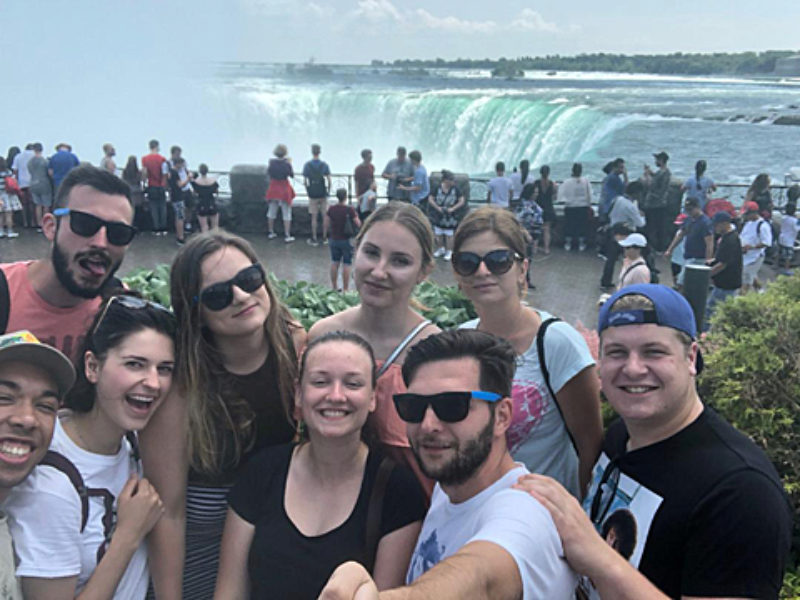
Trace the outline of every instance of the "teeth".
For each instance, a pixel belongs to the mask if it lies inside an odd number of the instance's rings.
[[[0,451],[1,453],[19,457],[24,456],[30,453],[31,447],[27,444],[23,444],[6,441],[0,444]]]
[[[651,389],[651,388],[644,386],[628,386],[624,389],[630,393],[638,394],[643,393],[645,393]]]
[[[343,410],[329,409],[321,410],[321,414],[326,417],[337,417],[344,416],[349,413]]]
[[[154,398],[150,396],[145,396],[129,395],[128,397],[129,399],[137,402],[148,403],[154,402],[155,398]]]

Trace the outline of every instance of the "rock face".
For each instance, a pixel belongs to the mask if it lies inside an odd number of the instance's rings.
[[[777,125],[789,125],[800,126],[800,115],[786,115],[778,117],[773,123]]]

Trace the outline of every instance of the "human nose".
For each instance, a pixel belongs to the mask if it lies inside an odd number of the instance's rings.
[[[158,367],[154,365],[147,369],[143,382],[144,385],[149,389],[154,390],[159,390],[161,383],[160,375],[158,371]]]
[[[442,430],[442,425],[432,406],[428,405],[425,410],[422,421],[420,424],[420,428],[425,432],[432,432]]]
[[[491,275],[491,271],[488,268],[484,259],[482,257],[474,274],[476,276],[484,276]]]
[[[15,404],[9,420],[12,426],[28,430],[34,428],[37,423],[36,412],[32,402],[24,399]]]
[[[343,401],[346,399],[345,392],[345,386],[343,382],[336,380],[334,380],[330,385],[329,391],[327,395],[327,400],[339,401]]]
[[[107,248],[109,245],[107,228],[103,224],[90,238],[90,244],[92,247],[96,247]]]
[[[250,293],[245,291],[236,285],[232,285],[232,290],[234,302],[241,302],[247,299],[250,295]]]
[[[630,377],[638,377],[646,374],[647,368],[645,363],[637,352],[631,352],[626,359],[623,369],[625,374]]]

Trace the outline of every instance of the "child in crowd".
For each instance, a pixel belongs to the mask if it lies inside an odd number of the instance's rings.
[[[786,205],[784,209],[784,214],[782,219],[779,240],[779,248],[778,269],[781,274],[791,274],[790,268],[794,255],[794,248],[800,228],[796,214],[796,198],[797,194],[795,194],[795,198],[791,199]]]
[[[538,242],[541,237],[543,228],[543,210],[533,198],[534,193],[536,189],[533,184],[526,184],[523,188],[520,197],[520,201],[516,213],[517,218],[528,233],[531,241],[527,244],[526,252],[529,263],[529,267],[527,271],[527,284],[530,289],[535,289],[531,279],[533,256],[538,250]]]
[[[336,192],[338,203],[328,208],[325,218],[326,222],[325,227],[329,232],[330,240],[329,246],[331,258],[330,275],[332,288],[337,289],[339,265],[342,264],[342,291],[348,291],[353,252],[350,240],[357,232],[361,225],[361,221],[353,208],[347,204],[347,189],[339,188]]]
[[[377,183],[374,179],[370,184],[368,189],[360,196],[358,214],[361,221],[365,221],[375,210],[377,201]]]
[[[0,226],[0,237],[15,238],[20,235],[13,230],[13,224],[14,212],[22,210],[22,206],[18,197],[13,191],[7,188],[6,177],[13,177],[12,171],[8,168],[5,158],[0,157],[0,211],[3,217],[3,222]]]
[[[457,213],[465,205],[465,199],[455,182],[455,175],[450,171],[443,168],[441,183],[432,198],[434,202],[429,202],[429,216],[432,222],[435,236],[435,241],[439,246],[432,256],[449,261],[452,256],[452,238],[460,220]]]

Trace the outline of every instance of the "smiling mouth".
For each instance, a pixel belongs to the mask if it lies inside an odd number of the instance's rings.
[[[634,386],[628,385],[630,386],[620,386],[620,388],[627,393],[634,395],[639,395],[647,393],[659,389],[655,386],[650,386],[642,385]]]
[[[0,442],[0,454],[7,460],[13,462],[21,462],[27,459],[33,450],[33,446],[30,443],[6,440],[7,441]]]
[[[341,418],[349,415],[352,412],[344,409],[336,409],[329,408],[325,409],[322,409],[318,411],[323,417],[328,418]]]
[[[125,399],[127,403],[139,412],[146,412],[150,411],[156,399],[154,396],[136,395],[131,394],[126,396]]]

